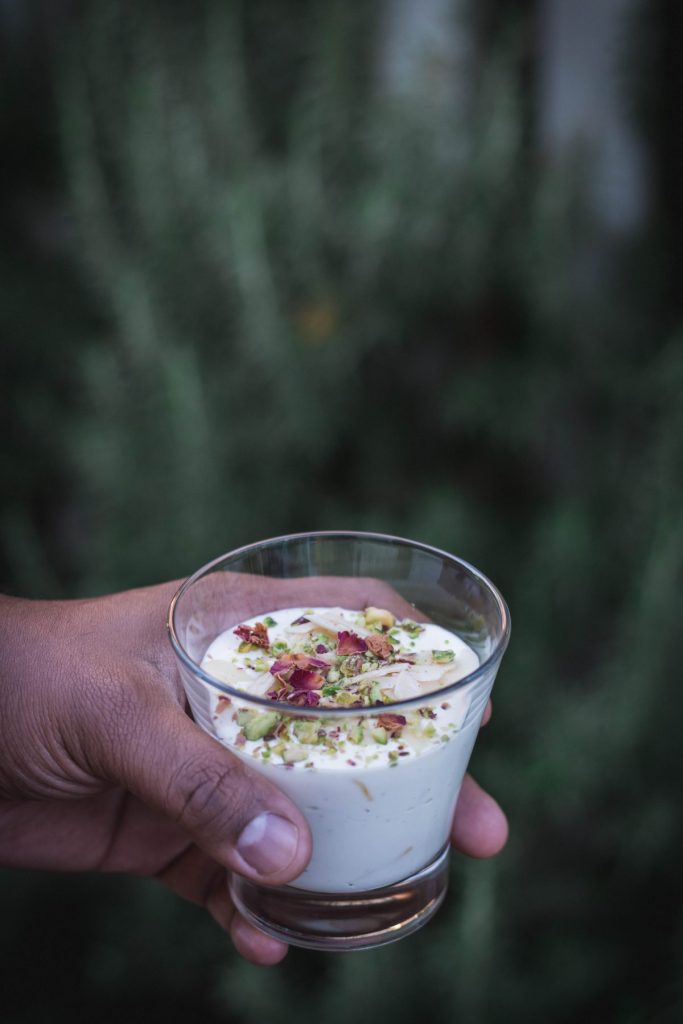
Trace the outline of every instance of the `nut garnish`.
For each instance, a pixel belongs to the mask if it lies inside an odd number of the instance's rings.
[[[266,627],[261,621],[252,626],[242,624],[232,631],[244,642],[258,647],[262,647],[266,648],[270,646]]]

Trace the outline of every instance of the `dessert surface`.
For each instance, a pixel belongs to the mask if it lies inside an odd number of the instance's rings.
[[[216,679],[246,694],[291,705],[291,714],[262,706],[250,708],[216,690],[212,717],[219,739],[268,764],[310,769],[397,766],[401,760],[420,755],[448,741],[461,728],[469,706],[468,688],[454,691],[441,701],[438,693],[474,671],[480,663],[476,653],[456,635],[434,624],[395,619],[388,610],[370,607],[363,610],[309,607],[279,609],[247,620],[217,636],[203,657],[202,668]],[[413,708],[394,714],[390,705],[425,695],[432,698]],[[348,717],[307,715],[307,711],[328,707],[348,709]]]

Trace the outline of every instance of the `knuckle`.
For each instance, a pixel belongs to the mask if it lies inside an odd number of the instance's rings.
[[[238,832],[246,817],[253,795],[253,784],[247,773],[238,762],[226,761],[216,765],[204,761],[190,761],[184,763],[174,775],[169,784],[169,804],[179,806],[177,821],[189,831],[201,830],[204,836],[208,832],[218,834],[224,839],[228,835]]]

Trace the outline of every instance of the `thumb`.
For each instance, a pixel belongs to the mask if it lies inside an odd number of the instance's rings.
[[[122,736],[114,772],[117,780],[142,800],[178,823],[206,853],[229,869],[261,883],[282,884],[296,878],[306,866],[311,854],[310,830],[302,813],[278,788],[200,729],[175,705],[154,702],[142,719],[138,707],[135,717],[135,727]]]

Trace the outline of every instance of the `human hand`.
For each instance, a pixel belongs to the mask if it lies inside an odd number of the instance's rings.
[[[0,710],[5,741],[0,754],[0,864],[42,869],[120,871],[156,877],[181,896],[204,905],[231,936],[237,950],[253,963],[270,964],[280,960],[288,947],[255,929],[230,906],[225,869],[237,872],[262,884],[283,884],[300,875],[310,856],[310,833],[302,813],[280,791],[194,725],[185,711],[185,700],[165,630],[166,611],[178,583],[171,583],[90,600],[43,603],[0,598]],[[452,828],[453,845],[470,856],[487,857],[499,852],[507,838],[507,820],[496,803],[468,776],[462,788]],[[249,577],[231,589],[231,613],[236,623],[270,608],[296,605],[296,581],[267,580],[267,597],[251,588]],[[379,581],[335,580],[336,603],[344,603],[340,588],[349,588],[349,606],[392,605],[399,615],[414,611]]]

